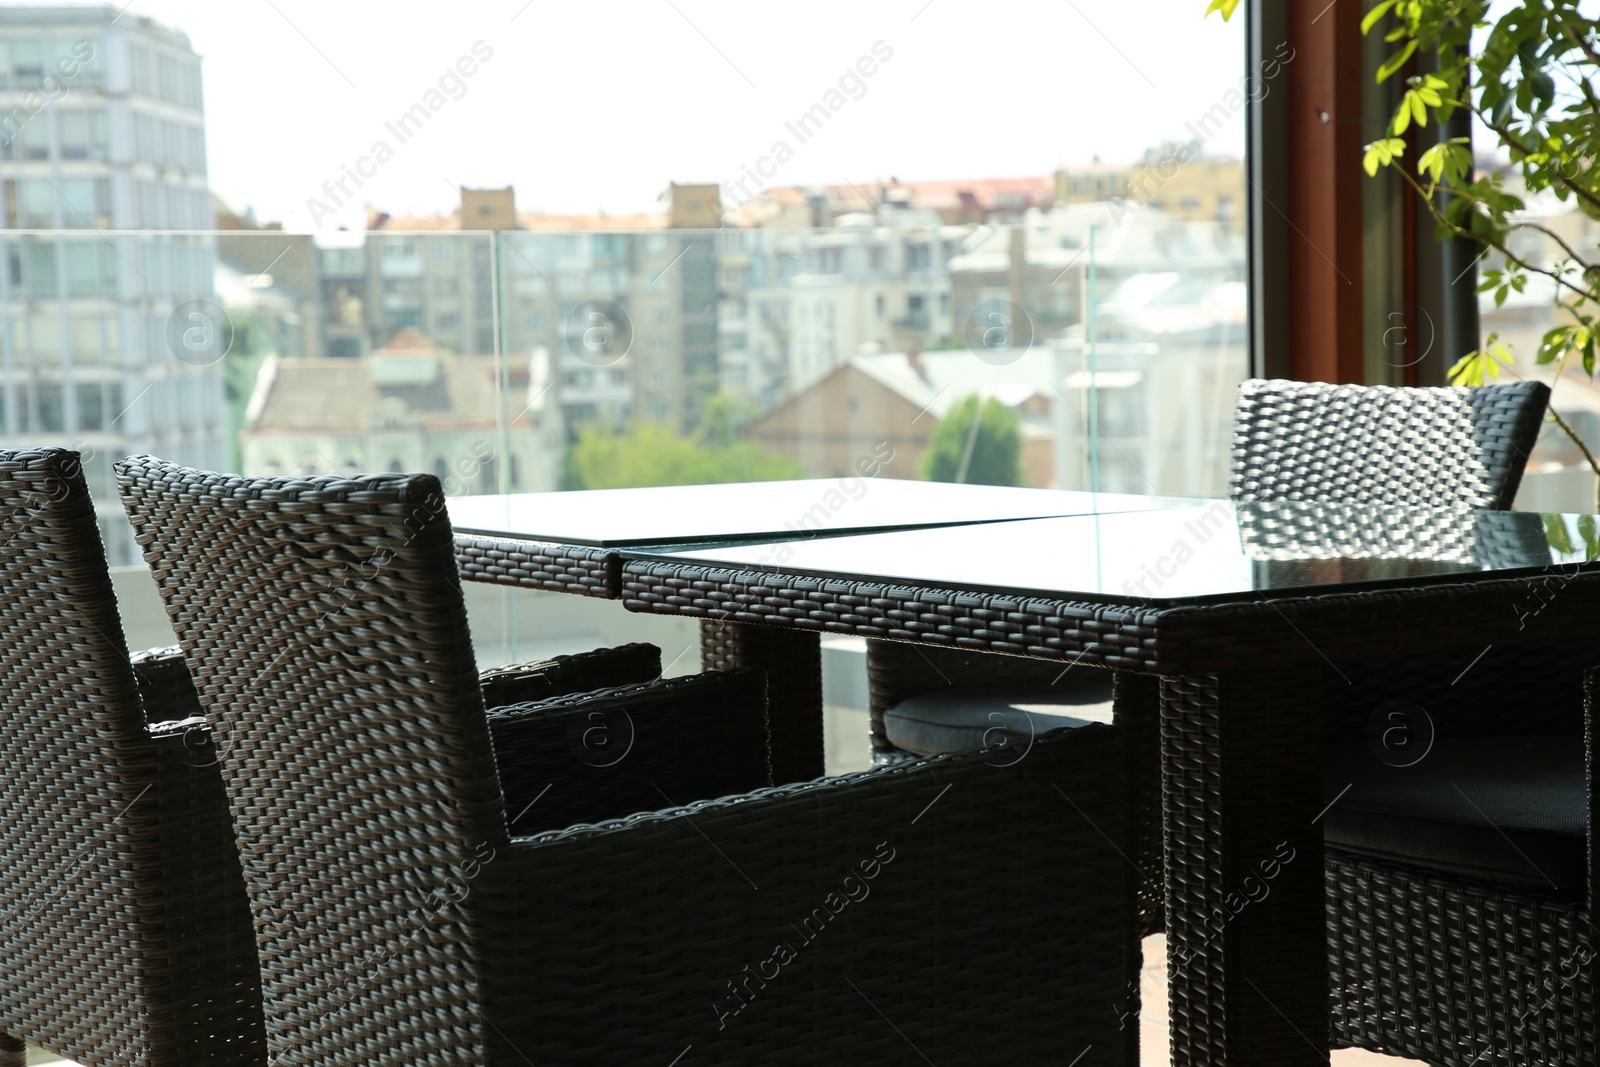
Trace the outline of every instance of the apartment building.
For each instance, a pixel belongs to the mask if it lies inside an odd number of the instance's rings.
[[[5,217],[0,243],[0,430],[8,446],[54,444],[78,448],[86,457],[85,468],[112,562],[129,563],[138,557],[117,502],[110,463],[121,455],[146,450],[199,466],[221,466],[228,461],[221,361],[231,333],[214,299],[214,241],[205,235],[148,231],[205,231],[213,225],[207,184],[201,61],[184,34],[110,7],[0,7],[0,169]]]

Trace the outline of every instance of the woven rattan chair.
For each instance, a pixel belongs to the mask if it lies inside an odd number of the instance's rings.
[[[1016,1063],[1133,1064],[1135,1027],[1118,1011],[1138,970],[1118,840],[1121,814],[1116,731],[1098,724],[1041,736],[1020,759],[988,753],[908,762],[851,776],[728,795],[730,777],[767,770],[763,707],[639,706],[638,687],[504,708],[486,725],[439,483],[429,475],[283,480],[212,475],[140,456],[118,465],[124,501],[193,668],[202,700],[229,746],[224,778],[239,833],[260,948],[270,1049],[282,1065],[753,1063],[991,1063],[997,1045]],[[677,754],[589,758],[592,701],[609,733],[620,722],[677,742]],[[710,690],[762,684],[759,673],[732,672],[675,683]],[[575,759],[589,776],[589,797],[553,803]],[[336,597],[337,577],[354,564],[372,577]]]
[[[1600,661],[1600,640],[1590,638],[1504,648],[1465,647],[1459,656],[1343,661],[1327,670],[1320,696],[1325,735],[1325,827],[1332,1037],[1335,1047],[1357,1047],[1455,1067],[1509,1064],[1576,1065],[1598,1063],[1592,913],[1596,883],[1591,844],[1596,809],[1585,769],[1593,765],[1593,683],[1585,700],[1584,668]],[[1464,510],[1401,523],[1377,507],[1338,505],[1291,508],[1267,502],[1239,508],[1240,534],[1257,567],[1344,556],[1521,568],[1549,566],[1552,543],[1543,515]],[[1528,594],[1507,604],[1508,611],[1535,615],[1568,579],[1559,571],[1528,583]]]
[[[1597,810],[1593,782],[1597,731],[1594,675],[1585,686],[1584,665],[1600,663],[1600,645],[1589,641],[1491,649],[1460,678],[1473,652],[1447,662],[1404,656],[1377,663],[1347,664],[1324,686],[1327,873],[1331,1033],[1335,1047],[1357,1047],[1446,1067],[1532,1065],[1571,1067],[1600,1063],[1597,1034],[1594,834]]]
[[[1376,387],[1255,379],[1240,384],[1235,412],[1230,497],[1241,502],[1285,500],[1492,509],[1509,509],[1544,416],[1549,389],[1538,381],[1469,389]],[[1131,751],[1139,868],[1148,874],[1161,871],[1157,731],[1158,695],[1153,679],[1120,674],[1114,682],[1104,668],[1033,661],[1012,657],[868,640],[871,737],[875,762],[970,749],[1008,737],[1013,745],[1070,717],[1110,720],[1113,705]],[[1139,889],[1142,930],[1161,930],[1162,888],[1153,882]]]
[[[1528,381],[1477,388],[1403,388],[1252,379],[1240,384],[1235,412],[1230,498],[1243,501],[1293,500],[1501,510],[1510,509],[1544,417],[1550,390],[1540,382]]]
[[[21,1065],[26,1041],[91,1067],[231,1065],[266,1065],[256,944],[214,742],[184,661],[176,648],[128,654],[78,454],[58,449],[0,452],[0,617],[11,638],[0,652],[0,690],[8,695],[6,727],[0,734],[6,788],[0,791],[0,852],[13,875],[0,890],[0,951],[9,962],[0,986],[0,1066]],[[486,702],[505,705],[660,676],[660,653],[651,645],[632,645],[489,672],[482,679]]]
[[[183,661],[173,652],[127,653],[94,512],[74,451],[0,451],[0,619],[7,637],[0,649],[0,689],[7,703],[0,733],[0,853],[9,876],[0,885],[0,1032],[0,1064],[21,1067],[24,1040],[91,1067],[266,1064],[256,950],[222,784]]]

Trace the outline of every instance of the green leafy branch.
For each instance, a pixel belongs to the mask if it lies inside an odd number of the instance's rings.
[[[1496,308],[1526,290],[1532,276],[1548,278],[1562,321],[1544,333],[1533,355],[1534,365],[1551,368],[1554,381],[1559,382],[1573,361],[1592,382],[1597,370],[1597,341],[1600,337],[1600,249],[1580,249],[1553,228],[1528,215],[1525,198],[1507,188],[1507,173],[1478,173],[1467,138],[1440,138],[1408,166],[1409,134],[1448,120],[1461,108],[1470,112],[1500,140],[1525,195],[1549,194],[1600,221],[1600,96],[1592,81],[1600,69],[1600,25],[1579,12],[1579,0],[1527,0],[1495,5],[1499,15],[1491,20],[1489,0],[1377,0],[1361,20],[1364,36],[1380,31],[1395,48],[1378,67],[1377,82],[1393,79],[1418,55],[1437,56],[1437,70],[1408,77],[1384,135],[1365,146],[1362,165],[1370,177],[1385,169],[1400,176],[1427,206],[1439,237],[1469,238],[1496,260],[1482,272],[1478,292],[1492,294]],[[1502,373],[1515,374],[1516,354],[1494,333],[1477,350],[1460,355],[1447,373],[1454,384],[1475,386],[1498,380]],[[1575,445],[1600,485],[1600,463],[1566,418],[1552,408],[1550,418]],[[1230,18],[1239,3],[1213,0],[1206,10]]]

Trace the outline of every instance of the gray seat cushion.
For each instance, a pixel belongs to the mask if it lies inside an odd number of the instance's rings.
[[[1393,767],[1378,759],[1364,741],[1330,744],[1326,754],[1324,784],[1327,801],[1340,797],[1325,815],[1325,839],[1328,845],[1381,860],[1435,869],[1446,874],[1518,888],[1582,895],[1587,888],[1586,797],[1583,739],[1575,734],[1437,740],[1426,756],[1411,767]]]
[[[1056,728],[1111,722],[1111,672],[1105,671],[1068,672],[1057,685],[1003,690],[962,687],[940,689],[905,700],[884,714],[886,737],[896,748],[919,755],[963,752],[1029,743],[1031,739]]]

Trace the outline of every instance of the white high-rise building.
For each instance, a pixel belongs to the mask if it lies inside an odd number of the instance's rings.
[[[147,451],[184,463],[219,468],[227,463],[222,356],[229,339],[228,325],[213,300],[214,240],[202,233],[214,226],[207,184],[200,60],[185,35],[111,7],[0,7],[0,210],[0,434],[7,447],[59,445],[80,449],[113,564],[138,558],[116,499],[111,463],[122,455]]]

